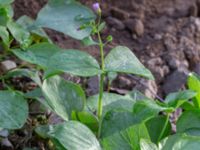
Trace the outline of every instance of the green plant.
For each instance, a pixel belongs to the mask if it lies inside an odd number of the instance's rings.
[[[16,22],[13,22],[11,14],[3,27],[5,32],[8,28],[12,34],[11,40],[5,39],[1,33],[2,40],[6,50],[12,53],[22,60],[35,65],[35,68],[27,69],[27,65],[4,74],[1,78],[2,82],[16,76],[24,76],[28,77],[37,83],[38,87],[32,91],[25,93],[13,89],[10,85],[5,85],[9,90],[0,91],[0,117],[0,128],[11,129],[16,129],[21,128],[26,121],[28,114],[28,107],[26,99],[35,99],[42,103],[48,109],[54,112],[63,119],[63,122],[55,125],[39,125],[35,130],[38,135],[45,139],[51,139],[54,145],[55,149],[62,150],[98,150],[102,149],[109,150],[169,150],[174,149],[179,150],[198,149],[200,138],[199,132],[200,112],[200,100],[199,96],[200,79],[196,74],[191,74],[188,79],[188,84],[189,90],[172,93],[167,96],[164,102],[150,99],[146,97],[138,91],[133,91],[124,96],[112,93],[104,92],[104,79],[107,75],[111,79],[118,73],[126,73],[141,76],[150,79],[154,79],[150,71],[144,67],[132,52],[126,47],[122,46],[118,46],[114,48],[104,57],[104,46],[113,40],[110,35],[104,40],[101,36],[101,32],[105,26],[105,22],[101,22],[101,10],[98,4],[94,5],[96,15],[88,8],[73,0],[49,0],[48,4],[39,12],[36,22],[24,16]],[[101,64],[94,58],[88,54],[82,51],[72,49],[64,50],[53,44],[43,32],[42,27],[44,27],[56,30],[83,42],[87,46],[94,45],[99,46],[101,58]],[[90,97],[86,97],[85,93],[80,85],[65,80],[59,74],[66,73],[82,77],[99,76],[100,80],[99,94]],[[180,108],[184,111],[178,119],[176,124],[177,128],[177,133],[172,135],[170,117],[175,111]],[[7,13],[0,14],[2,20],[6,20],[8,13],[7,9],[12,1],[5,2],[0,0],[0,3]],[[12,48],[9,43],[15,38],[18,43]],[[43,73],[42,78],[39,74],[39,71]],[[11,29],[12,27],[16,27],[12,33]],[[97,41],[93,40],[97,36]]]

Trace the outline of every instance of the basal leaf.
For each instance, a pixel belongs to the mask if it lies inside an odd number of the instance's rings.
[[[116,110],[112,110],[108,112],[104,115],[102,122],[101,136],[102,138],[110,136],[115,133],[119,132],[136,124],[140,123],[140,116],[135,116],[132,112]]]
[[[85,94],[81,87],[78,85],[71,82],[65,80],[58,76],[55,76],[45,80],[42,86],[42,90],[45,97],[50,108],[54,111],[65,120],[69,120],[68,119],[69,116],[70,118],[72,111],[82,111],[84,106],[85,100]]]
[[[49,60],[51,56],[60,51],[62,50],[58,47],[52,44],[46,43],[39,43],[41,44],[36,44],[30,47],[25,50],[18,49],[14,49],[13,52],[16,56],[23,60],[33,64],[36,64],[44,68],[46,68]]]
[[[101,150],[100,144],[99,143],[95,136],[87,127],[80,123],[76,121],[70,121],[60,124],[54,126],[46,127],[46,130],[42,129],[38,129],[37,132],[39,134],[41,130],[41,135],[54,139],[65,148],[68,150]],[[50,131],[47,131],[48,129]],[[47,132],[43,133],[45,131]]]
[[[8,47],[9,47],[10,41],[9,36],[9,32],[8,32],[6,27],[2,26],[0,26],[0,36],[4,44]]]
[[[20,45],[23,49],[28,47],[32,42],[32,40],[29,32],[22,27],[22,26],[11,20],[7,23],[7,26],[10,32],[14,38]]]
[[[167,119],[167,117],[165,116],[157,116],[149,120],[145,123],[148,130],[149,136],[150,134],[151,140],[152,142],[157,143],[164,138],[170,135],[171,133],[171,125],[169,121],[167,123],[166,129],[165,127],[163,134],[162,131],[166,123]]]
[[[194,105],[198,108],[200,108],[200,78],[195,74],[193,73],[189,75],[187,84],[188,84],[189,89],[193,90],[193,91],[197,92],[197,96],[196,94],[195,98],[193,98]]]
[[[131,50],[126,47],[120,46],[117,47],[111,50],[111,52],[106,56],[105,61],[105,70],[108,72],[117,72],[128,73],[137,75],[145,77],[150,79],[154,79],[154,78],[150,71],[143,66],[137,58],[131,51]]]
[[[27,77],[31,79],[36,83],[39,85],[43,84],[41,82],[41,80],[39,74],[39,72],[34,70],[26,69],[15,69],[10,71],[3,77],[6,79],[14,77]]]
[[[79,112],[73,112],[72,115],[72,120],[76,120],[82,123],[92,130],[92,131],[97,133],[98,131],[99,123],[98,119],[93,113],[86,111],[83,111]]]
[[[189,110],[191,111],[187,111],[183,112],[183,113],[180,117],[177,122],[177,132],[179,133],[183,133],[189,130],[190,129],[196,129],[200,130],[200,110]]]
[[[200,137],[186,136],[188,135],[180,134],[176,134],[171,136],[170,136],[164,140],[163,141],[159,146],[161,150],[190,150],[194,149],[195,150],[199,149],[200,145]]]
[[[21,16],[17,21],[17,23],[21,25],[22,27],[30,32],[33,40],[37,43],[38,42],[47,42],[52,43],[50,38],[48,36],[43,29],[36,26],[36,27],[32,24],[34,24],[34,20],[31,18],[27,16]]]
[[[103,149],[108,150],[140,150],[140,139],[149,139],[148,131],[147,130],[144,124],[137,124],[118,132],[119,133],[114,133],[114,134],[108,137],[102,139],[101,144],[102,142]]]
[[[151,100],[139,100],[141,101],[137,101],[134,105],[133,108],[133,112],[136,116],[140,116],[140,120],[143,121],[145,121],[153,117],[157,116],[159,112],[165,111],[167,112],[171,112],[175,109],[171,108],[165,107],[158,105],[155,101]]]
[[[6,28],[7,22],[8,22],[10,18],[9,19],[9,15],[6,8],[7,7],[0,7],[0,26],[5,26]]]
[[[28,106],[26,101],[22,96],[17,93],[10,91],[0,91],[0,128],[11,129],[17,129],[22,127],[26,121],[26,120],[28,116]]]

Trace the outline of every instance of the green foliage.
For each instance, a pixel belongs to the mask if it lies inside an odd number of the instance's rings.
[[[184,90],[186,91],[174,92],[176,93],[171,93],[168,95],[167,96],[165,100],[165,103],[170,107],[178,108],[179,107],[190,99],[196,96],[197,94],[197,93],[191,90]]]
[[[103,104],[103,108],[104,112],[105,112],[111,109],[108,108],[113,106],[112,105],[116,103],[117,102],[121,102],[119,106],[118,104],[118,108],[122,108],[124,106],[121,105],[124,105],[126,109],[130,108],[130,110],[131,110],[134,103],[134,101],[133,100],[128,98],[125,96],[120,95],[112,93],[105,93],[107,92],[103,93],[103,98],[104,100],[102,106]],[[87,109],[92,112],[97,112],[98,106],[98,95],[94,95],[94,96],[89,97],[87,101]],[[131,107],[126,107],[127,105],[125,105],[125,103],[128,102],[132,103],[132,105],[129,105]],[[114,108],[117,108],[117,104],[116,107]]]
[[[177,134],[175,135],[169,136],[168,138],[164,139],[160,145],[161,149],[162,150],[173,150],[171,149],[178,150],[183,150],[198,149],[200,145],[200,138],[198,137],[189,136],[182,134]]]
[[[81,51],[75,50],[67,50],[59,53],[57,53],[50,58],[48,62],[48,68],[52,68],[51,69],[60,71],[72,74],[73,75],[81,76],[85,77],[98,75],[99,74],[103,72],[101,71],[98,63],[93,57],[86,53]]]
[[[28,106],[26,101],[21,94],[17,93],[18,92],[8,91],[0,91],[0,128],[11,129],[16,129],[21,128],[26,121],[26,119],[28,115]]]
[[[140,139],[150,139],[148,133],[148,132],[144,124],[138,124],[134,125],[121,131],[114,134],[105,138],[103,138],[102,142],[101,142],[103,146],[103,149],[108,150],[121,150],[123,147],[123,150],[139,150],[140,148],[139,144]]]
[[[45,97],[50,108],[54,111],[65,120],[67,121],[68,119],[71,115],[72,111],[82,111],[84,107],[85,98],[85,94],[81,87],[73,83],[64,80],[58,76],[54,76],[44,81],[43,85],[42,86],[42,90]]]
[[[14,48],[13,53],[21,59],[33,64],[35,64],[41,67],[47,67],[49,58],[54,54],[61,50],[61,49],[56,46],[52,44],[46,43],[39,43],[41,44],[36,44],[24,50],[19,49],[15,49]]]
[[[193,101],[196,107],[200,108],[200,82],[199,77],[195,74],[193,73],[189,75],[188,80],[188,85],[189,89],[194,90],[196,93],[197,91],[197,95],[193,98]]]
[[[151,79],[155,79],[154,78],[150,71],[143,66],[137,58],[127,47],[119,46],[115,48],[106,56],[105,61],[105,70],[109,72],[119,72],[135,74],[141,76]]]
[[[40,11],[35,21],[27,16],[23,16],[16,21],[13,20],[13,13],[11,4],[14,0],[0,0],[0,31],[1,43],[4,49],[4,54],[3,59],[8,57],[12,54],[21,60],[26,62],[18,68],[3,74],[0,78],[5,90],[0,91],[0,128],[11,129],[19,129],[24,125],[28,116],[28,108],[27,99],[36,100],[45,106],[45,108],[53,112],[61,118],[64,122],[53,125],[46,124],[37,126],[35,132],[41,137],[45,139],[50,139],[55,149],[64,150],[138,150],[179,150],[198,149],[200,141],[200,114],[199,110],[200,106],[200,77],[195,74],[191,74],[188,78],[188,90],[171,93],[166,97],[164,103],[148,98],[138,91],[132,91],[126,95],[122,95],[106,92],[104,88],[105,77],[108,77],[108,91],[111,83],[117,76],[118,73],[132,74],[150,79],[155,79],[151,73],[139,60],[128,47],[118,46],[110,51],[104,59],[104,46],[112,41],[112,36],[108,35],[106,39],[102,39],[100,33],[105,26],[105,22],[101,22],[101,11],[96,12],[98,21],[96,23],[94,13],[88,8],[73,0],[49,0],[48,4]],[[99,46],[101,58],[100,63],[92,56],[87,53],[80,50],[69,49],[67,50],[61,48],[52,43],[45,32],[42,27],[49,28],[63,33],[82,42],[86,46],[94,45]],[[99,94],[87,97],[81,85],[76,84],[66,80],[58,74],[65,73],[81,77],[100,76]],[[25,93],[24,91],[16,91],[14,86],[7,84],[7,80],[19,77],[25,77],[30,79],[37,84],[36,88]],[[183,111],[176,124],[178,132],[171,136],[172,131],[170,122],[171,114],[181,108]]]
[[[17,23],[23,27],[24,29],[25,30],[29,31],[31,34],[31,39],[37,43],[43,42],[47,42],[52,43],[51,40],[42,28],[35,26],[34,25],[34,20],[31,18],[27,16],[24,16],[20,17],[17,21]]]
[[[192,133],[192,130],[195,130],[197,134],[198,132],[199,134],[200,129],[200,125],[199,127],[200,121],[200,110],[190,110],[192,111],[187,111],[182,114],[179,119],[177,123],[177,132],[179,133],[183,133],[185,132],[190,134],[190,130]],[[191,122],[192,119],[192,124]]]
[[[41,27],[46,27],[61,32],[74,38],[80,40],[84,39],[84,38],[89,36],[92,30],[92,28],[91,27],[87,27],[83,29],[80,29],[81,26],[86,23],[91,23],[89,22],[94,21],[95,17],[94,13],[91,10],[84,6],[79,3],[72,0],[49,0],[49,3],[40,11],[36,20],[35,25]]]
[[[30,36],[30,33],[21,26],[15,22],[13,21],[9,21],[7,24],[7,26],[12,35],[17,42],[19,42],[19,44],[20,44],[22,48],[26,48],[27,47],[31,44],[32,40]]]
[[[87,150],[92,148],[94,150],[101,150],[100,144],[99,143],[95,136],[87,127],[80,123],[75,121],[68,121],[68,122],[52,126],[38,127],[36,130],[37,133],[46,138],[49,137],[54,139],[55,140],[66,149],[77,150]]]
[[[13,0],[0,0],[0,5],[7,5],[15,1]]]
[[[152,118],[146,122],[146,125],[152,142],[157,143],[162,139],[165,137],[166,137],[171,134],[171,125],[167,117],[165,116],[157,116],[153,118]],[[167,125],[165,129],[162,128],[164,127],[167,122]],[[165,131],[162,131],[163,130]]]

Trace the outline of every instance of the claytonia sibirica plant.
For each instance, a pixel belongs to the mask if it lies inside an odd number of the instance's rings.
[[[120,46],[114,47],[105,57],[104,52],[104,48],[108,43],[112,41],[112,36],[108,35],[106,39],[102,39],[101,32],[106,24],[102,20],[102,10],[98,2],[93,5],[94,11],[74,0],[50,0],[39,12],[35,21],[26,16],[21,17],[15,22],[12,18],[12,13],[11,4],[13,0],[4,1],[0,0],[0,14],[1,18],[4,22],[0,25],[1,40],[5,50],[2,59],[13,54],[21,60],[28,62],[24,65],[20,65],[17,69],[5,73],[0,77],[5,86],[5,90],[0,91],[0,128],[9,130],[20,129],[25,123],[28,116],[28,103],[33,100],[40,102],[45,108],[58,115],[63,121],[54,125],[46,123],[38,122],[34,132],[38,134],[40,137],[51,141],[52,145],[51,149],[62,150],[173,150],[183,150],[198,149],[200,145],[200,77],[195,74],[190,74],[188,78],[188,90],[181,91],[167,95],[164,102],[148,98],[138,91],[131,91],[126,95],[120,95],[113,93],[105,92],[104,85],[106,76],[110,79],[109,84],[111,84],[113,79],[117,73],[122,73],[131,74],[153,80],[154,78],[150,71],[144,67],[130,49],[124,46]],[[85,52],[74,49],[63,49],[53,44],[43,30],[44,27],[61,32],[75,39],[80,41],[87,46],[95,45],[99,47],[100,55],[100,63],[92,56]],[[75,76],[86,77],[99,76],[99,94],[87,97],[81,85],[63,79],[61,75],[63,72]],[[18,91],[11,85],[6,82],[9,78],[24,76],[29,78],[37,84],[37,87],[29,91]],[[171,122],[171,117],[177,109],[182,110],[182,114],[175,122]],[[172,132],[171,124],[176,125],[176,131]]]

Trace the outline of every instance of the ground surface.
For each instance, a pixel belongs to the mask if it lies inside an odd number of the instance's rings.
[[[138,89],[142,91],[147,95],[151,97],[163,98],[166,94],[185,88],[186,77],[189,71],[194,71],[200,75],[200,1],[196,0],[122,0],[102,0],[103,18],[106,22],[107,26],[103,33],[103,37],[110,33],[113,37],[114,41],[106,47],[106,53],[112,48],[118,45],[124,45],[130,48],[139,58],[152,72],[157,80],[155,81],[148,81],[130,76],[120,75],[113,83],[111,91],[123,94],[127,92],[127,90]],[[15,19],[22,15],[27,15],[35,18],[37,13],[48,0],[15,0],[14,6],[16,14]],[[48,30],[48,32],[53,41],[64,48],[74,48],[81,49],[88,52],[98,58],[99,58],[99,53],[96,47],[85,48],[78,42],[61,34]],[[98,86],[96,78],[92,78],[88,80],[88,89],[87,90],[88,94],[93,94],[97,92],[97,86]],[[95,1],[89,0],[82,0],[82,3],[84,3],[91,7],[91,4]],[[15,146],[18,141],[12,138],[12,142]],[[30,145],[34,144],[30,142],[22,141],[22,143],[27,143]],[[41,143],[33,143],[40,147],[42,147]],[[18,149],[24,144],[18,144]],[[20,138],[22,133],[18,133]]]
[[[156,83],[148,81],[140,81],[160,95],[163,96],[170,92],[175,91],[183,87],[187,72],[192,71],[200,72],[200,22],[199,18],[200,12],[200,2],[197,0],[151,0],[125,0],[126,2],[119,0],[104,0],[102,3],[104,18],[103,18],[107,23],[107,27],[103,34],[104,35],[110,34],[114,37],[114,41],[106,48],[106,53],[111,48],[117,45],[124,45],[130,48],[153,73],[156,78]],[[34,18],[35,18],[37,13],[46,2],[48,0],[15,0],[15,6],[16,18],[25,14]],[[97,49],[95,47],[85,48],[78,42],[61,34],[55,34],[50,31],[48,31],[53,40],[62,47],[67,48],[76,48],[85,50],[98,58],[99,54]],[[122,89],[124,88],[129,90],[135,87],[135,81],[134,81],[129,77],[119,77],[116,82],[123,82],[124,84],[114,83],[116,88]],[[94,0],[87,1],[83,0],[81,1],[89,6],[94,2]],[[136,87],[140,89],[145,89],[143,87]]]

